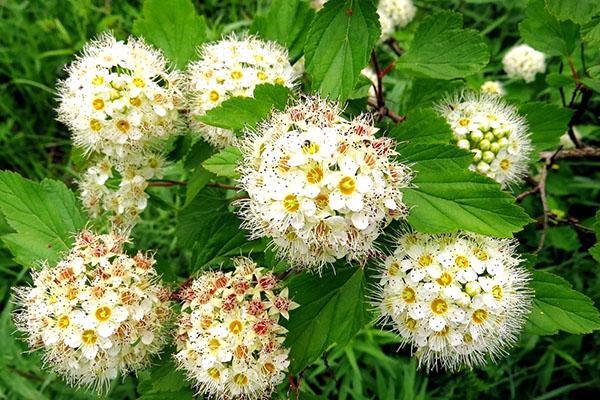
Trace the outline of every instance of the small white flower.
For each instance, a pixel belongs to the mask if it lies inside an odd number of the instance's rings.
[[[92,387],[100,392],[107,390],[110,381],[120,374],[138,371],[149,364],[150,357],[158,353],[165,341],[164,325],[170,317],[169,292],[162,287],[153,267],[154,261],[152,257],[139,253],[131,258],[123,252],[124,238],[114,233],[107,235],[96,235],[84,229],[78,236],[75,244],[67,256],[54,267],[45,265],[33,274],[33,287],[16,289],[16,297],[19,308],[15,313],[15,321],[18,329],[27,334],[31,349],[42,349],[44,362],[71,385]],[[146,309],[140,313],[140,306]]]
[[[411,0],[380,0],[378,5],[377,12],[379,16],[381,27],[381,40],[385,40],[391,36],[396,29],[402,28],[409,24],[413,19],[416,13],[416,8]]]
[[[375,302],[380,309],[382,323],[391,325],[401,336],[403,345],[410,344],[421,365],[430,370],[440,367],[451,370],[456,370],[463,366],[471,367],[483,365],[488,355],[494,359],[504,354],[507,348],[516,342],[531,304],[532,295],[526,284],[530,278],[525,268],[519,266],[521,260],[515,253],[516,242],[512,240],[490,238],[472,234],[428,235],[408,233],[398,238],[398,246],[390,257],[382,265],[380,283],[375,296]]]
[[[190,64],[187,69],[190,117],[190,122],[193,128],[199,131],[204,139],[214,146],[221,148],[236,143],[236,138],[234,132],[228,130],[205,125],[198,121],[196,117],[204,115],[208,110],[216,107],[229,98],[237,96],[252,97],[255,87],[261,84],[279,84],[293,89],[299,74],[289,63],[287,50],[275,42],[265,41],[252,36],[237,37],[232,35],[217,42],[206,44],[199,49],[199,60]]]
[[[503,61],[504,71],[511,77],[515,77],[523,79],[526,82],[534,82],[536,73],[544,73],[546,69],[545,59],[545,55],[542,53],[525,44],[512,47],[504,56]]]
[[[288,349],[283,346],[286,331],[279,323],[279,315],[287,317],[289,311],[299,306],[289,299],[287,288],[279,292],[279,281],[269,272],[265,272],[250,259],[241,257],[234,259],[235,272],[210,271],[200,275],[181,295],[184,302],[178,322],[176,359],[179,366],[198,389],[200,394],[209,398],[222,399],[238,398],[251,399],[268,398],[276,386],[285,379],[285,372],[289,364]]]
[[[495,180],[505,187],[518,182],[526,174],[532,147],[524,118],[518,114],[516,108],[510,105],[499,96],[485,93],[473,93],[467,92],[449,98],[438,104],[437,109],[440,114],[445,117],[453,132],[457,146],[472,152],[474,160],[469,168]]]
[[[242,200],[240,214],[245,219],[244,224],[255,238],[266,236],[271,237],[280,254],[297,266],[319,269],[325,264],[347,256],[349,260],[364,260],[374,249],[374,241],[391,220],[406,217],[407,209],[403,202],[401,189],[407,187],[412,177],[410,169],[405,165],[396,161],[395,142],[388,138],[374,136],[378,128],[373,127],[371,117],[366,114],[349,121],[341,117],[339,105],[313,97],[305,97],[282,112],[276,112],[253,132],[248,132],[241,143],[244,160],[239,166],[241,187],[249,193],[249,199]]]
[[[503,84],[499,81],[485,81],[481,86],[480,91],[481,89],[481,92],[493,95],[504,96],[506,93]]]

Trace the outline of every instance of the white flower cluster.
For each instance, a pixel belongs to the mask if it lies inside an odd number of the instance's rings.
[[[227,399],[238,398],[249,399],[268,398],[276,386],[284,380],[286,370],[289,364],[288,351],[283,345],[286,331],[278,322],[280,315],[288,319],[288,311],[299,306],[288,298],[287,288],[279,292],[279,283],[273,274],[264,271],[248,258],[240,257],[234,260],[235,272],[212,271],[202,274],[182,293],[183,305],[178,324],[177,339],[178,351],[175,356],[179,365],[196,385],[203,396],[216,399]]]
[[[503,62],[504,71],[511,77],[515,77],[523,79],[526,82],[534,82],[536,73],[544,73],[546,69],[545,60],[545,55],[542,53],[525,44],[521,44],[512,48],[504,55]]]
[[[403,340],[403,345],[410,344],[421,365],[428,369],[444,368],[455,371],[462,366],[472,367],[484,364],[487,356],[493,359],[505,354],[507,348],[515,343],[531,304],[531,292],[528,288],[529,274],[524,267],[519,266],[520,260],[515,253],[516,244],[513,240],[491,238],[472,234],[430,235],[409,233],[400,237],[394,254],[385,261],[380,282],[380,290],[376,297],[384,322],[392,324]]]
[[[416,8],[411,0],[380,0],[378,5],[377,12],[379,16],[381,27],[381,39],[384,40],[390,37],[396,29],[405,27],[407,25],[412,21],[416,13]]]
[[[504,187],[519,181],[527,170],[527,165],[532,148],[525,120],[520,116],[515,108],[504,101],[500,96],[483,93],[466,93],[448,99],[437,105],[438,112],[444,116],[451,127],[457,146],[473,152],[473,162],[470,169],[494,179]]]
[[[200,49],[200,60],[190,64],[188,68],[188,83],[190,118],[191,125],[202,134],[203,138],[215,147],[221,148],[236,143],[236,136],[232,131],[206,125],[197,120],[198,116],[204,115],[207,111],[216,107],[229,98],[237,96],[252,97],[256,86],[262,84],[279,84],[293,89],[299,73],[289,63],[287,49],[274,42],[261,40],[253,36],[239,38],[233,35],[218,42],[206,44]]]
[[[168,69],[166,60],[160,51],[149,46],[141,39],[129,38],[127,42],[119,41],[109,34],[104,34],[86,45],[81,56],[67,68],[68,77],[58,85],[60,102],[57,118],[71,129],[75,146],[82,148],[87,156],[91,154],[93,164],[80,182],[84,203],[90,208],[91,214],[98,214],[100,204],[123,220],[133,221],[147,199],[144,193],[145,180],[154,177],[147,172],[157,170],[153,167],[146,169],[151,160],[160,160],[159,142],[173,134],[178,126],[179,110],[183,103],[182,86],[182,74]],[[97,172],[108,165],[113,165],[120,174],[127,173],[117,190],[105,185],[107,177],[112,175],[112,171]],[[144,182],[140,182],[132,177],[143,177]],[[138,204],[133,209],[130,204]],[[127,189],[133,185],[136,189]]]
[[[43,349],[44,362],[71,384],[92,387],[99,391],[107,389],[111,379],[131,371],[135,372],[148,365],[150,356],[158,353],[165,341],[164,326],[170,317],[169,298],[170,294],[160,283],[153,266],[155,262],[151,255],[140,253],[133,257],[127,256],[122,249],[125,239],[115,234],[96,235],[84,229],[78,236],[69,254],[54,267],[45,265],[39,270],[32,273],[34,286],[16,289],[16,296],[19,307],[15,314],[17,328],[27,334],[30,349]]]
[[[248,132],[241,144],[244,158],[239,167],[241,187],[249,193],[249,199],[240,200],[240,214],[245,221],[243,225],[251,231],[253,237],[271,236],[279,252],[296,266],[321,268],[325,264],[347,256],[349,260],[363,259],[374,251],[374,241],[391,219],[406,217],[407,211],[400,189],[407,187],[412,177],[410,169],[395,160],[395,141],[389,138],[374,136],[378,129],[373,126],[370,116],[364,115],[349,121],[340,116],[341,111],[337,104],[314,97],[305,97],[260,124],[255,132]]]
[[[481,86],[480,88],[481,92],[486,93],[492,95],[504,96],[506,94],[505,89],[503,85],[500,81],[485,81]]]

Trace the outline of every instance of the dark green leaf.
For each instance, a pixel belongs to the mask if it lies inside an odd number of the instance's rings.
[[[451,79],[468,76],[479,71],[489,62],[489,51],[483,39],[477,31],[470,29],[462,29],[462,15],[449,11],[441,11],[434,14],[424,19],[419,26],[409,49],[399,60],[397,64],[398,69],[417,75],[437,79]]]
[[[381,35],[376,8],[370,0],[331,0],[326,3],[324,8],[318,12],[310,27],[305,47],[306,69],[312,80],[312,88],[319,91],[322,95],[343,101],[350,95],[360,75],[360,71],[366,66],[372,48]]]
[[[430,108],[419,108],[407,114],[406,119],[403,123],[397,125],[389,132],[389,136],[400,142],[408,141],[412,144],[425,143],[437,143],[448,144],[452,139],[452,133],[450,128],[443,117]]]
[[[204,17],[197,15],[191,0],[145,0],[141,16],[134,22],[133,31],[136,35],[143,37],[146,41],[163,50],[165,54],[178,68],[184,69],[188,62],[196,58],[196,48],[206,40],[206,32],[207,28]]]
[[[561,136],[567,131],[569,122],[572,116],[573,110],[546,103],[538,102],[526,103],[520,107],[520,111],[526,118],[534,147],[536,152],[557,148]]]
[[[600,2],[597,0],[545,0],[546,7],[549,12],[559,20],[570,20],[579,24],[583,24],[589,22],[593,16],[600,14]]]
[[[140,396],[138,400],[146,400],[193,399],[194,393],[188,386],[188,382],[182,372],[176,369],[176,367],[171,356],[171,350],[166,353],[168,354],[164,354],[159,362],[150,369],[141,372],[139,376],[139,381],[137,389]]]
[[[295,61],[301,57],[304,47],[310,24],[314,18],[315,12],[306,2],[299,0],[274,0],[265,16],[259,16],[255,18],[251,30],[258,33],[262,38],[275,41],[287,47],[289,51],[289,55],[291,60]]]
[[[1,171],[0,176],[0,210],[4,215],[8,223],[16,232],[3,235],[2,239],[13,254],[17,262],[28,267],[36,261],[46,260],[51,264],[56,263],[71,246],[75,235],[85,224],[85,218],[73,193],[61,182],[46,179],[39,183],[25,179],[16,173]]]
[[[314,361],[332,345],[344,346],[369,320],[370,316],[366,309],[365,288],[365,275],[363,269],[355,267],[351,267],[335,271],[329,270],[321,276],[305,273],[292,279],[288,286],[291,298],[301,306],[297,309],[292,311],[287,325],[288,331],[285,345],[290,348],[290,373],[295,374]]]
[[[559,21],[546,10],[544,0],[531,0],[529,3],[525,12],[526,17],[524,21],[519,24],[519,30],[526,43],[538,50],[548,55],[559,55],[568,56],[572,54],[575,48],[576,42],[579,36],[579,30],[577,25],[570,21]]]
[[[217,107],[210,110],[204,115],[197,117],[197,119],[209,125],[232,130],[240,130],[246,127],[252,127],[270,114],[273,108],[280,110],[285,107],[290,92],[286,87],[279,85],[264,84],[256,86],[252,97],[234,97],[226,100]]]
[[[600,328],[600,312],[595,308],[591,299],[572,288],[568,282],[559,276],[543,271],[533,271],[533,278],[530,286],[536,291],[532,310],[524,331],[529,334],[546,335],[556,334],[559,330],[574,334],[589,333]]]

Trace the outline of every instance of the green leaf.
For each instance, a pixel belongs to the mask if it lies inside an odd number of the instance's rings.
[[[186,188],[186,194],[184,207],[188,206],[195,197],[215,175],[211,172],[205,169],[201,164],[213,154],[213,148],[207,143],[203,141],[199,141],[192,146],[192,147],[185,159],[184,166],[187,169],[194,169],[190,176]]]
[[[3,235],[2,240],[14,255],[17,262],[25,266],[29,266],[37,261],[46,260],[51,264],[58,262],[63,254],[71,247],[75,235],[85,224],[86,220],[73,193],[61,182],[46,179],[39,183],[28,180],[13,172],[0,171],[0,210],[4,215],[8,223],[16,232]]]
[[[395,139],[399,142],[410,141],[411,144],[430,143],[440,143],[445,144],[450,143],[452,136],[451,130],[445,119],[436,112],[430,108],[418,108],[407,114],[406,119],[402,124],[398,124],[387,134],[391,137]]]
[[[256,86],[252,97],[234,97],[226,100],[218,106],[208,111],[203,115],[196,118],[209,125],[232,130],[240,130],[246,127],[252,127],[257,123],[268,116],[274,108],[280,110],[285,108],[290,91],[286,87],[279,85],[264,84]]]
[[[275,41],[287,47],[289,51],[289,55],[291,60],[295,61],[301,57],[310,25],[315,15],[315,11],[311,8],[307,2],[299,0],[274,0],[265,16],[259,16],[255,18],[250,31],[257,32],[262,38]]]
[[[589,44],[596,46],[600,45],[600,18],[598,18],[581,27],[582,39]]]
[[[204,188],[188,206],[179,212],[177,219],[177,226],[176,230],[178,242],[183,248],[191,248],[193,254],[192,261],[193,271],[215,265],[224,261],[229,257],[245,254],[260,252],[264,250],[261,242],[257,241],[250,242],[246,239],[247,233],[240,228],[240,220],[228,210],[228,201],[223,195],[224,190],[213,188]]]
[[[600,264],[600,211],[596,212],[594,227],[596,238],[597,243],[589,249],[589,252],[595,260]]]
[[[574,84],[574,80],[572,76],[566,75],[561,74],[553,72],[554,73],[548,73],[545,78],[546,82],[549,86],[556,87],[563,87],[569,85]]]
[[[177,370],[171,355],[174,349],[169,349],[166,354],[163,354],[160,361],[150,369],[142,371],[139,375],[139,381],[137,389],[140,396],[138,400],[153,400],[182,399],[193,399],[194,393],[188,386],[188,382],[182,372]]]
[[[579,24],[583,24],[589,22],[593,16],[600,14],[600,2],[597,0],[545,0],[546,7],[549,12],[559,20],[570,20]]]
[[[544,0],[531,0],[528,5],[525,11],[526,19],[519,24],[519,30],[526,43],[538,50],[548,55],[557,55],[570,56],[573,52],[579,36],[579,30],[577,25],[570,21],[559,21],[547,11],[544,4]]]
[[[437,145],[415,144],[401,148],[401,155],[410,162],[414,163],[413,168],[417,173],[413,181],[414,186],[404,190],[404,200],[411,209],[408,221],[416,230],[429,233],[440,233],[464,230],[497,237],[510,237],[513,233],[520,230],[531,220],[522,208],[516,205],[513,197],[502,191],[496,182],[466,169],[472,159],[469,154],[451,145]]]
[[[356,267],[342,268],[334,272],[330,269],[321,276],[304,273],[293,278],[288,285],[290,297],[301,306],[290,313],[290,318],[287,324],[288,332],[285,345],[290,348],[290,373],[296,374],[315,360],[332,345],[344,346],[365,324],[369,322],[370,316],[366,309],[365,288],[366,284],[364,270]]]
[[[353,90],[362,70],[367,64],[371,50],[379,38],[381,33],[376,9],[371,0],[331,0],[326,3],[323,9],[318,12],[310,27],[305,47],[306,71],[312,79],[312,89],[317,90],[324,96],[343,101],[348,97]]]
[[[592,300],[583,294],[573,289],[569,282],[558,276],[544,271],[533,271],[533,278],[530,285],[535,292],[532,310],[524,331],[529,334],[546,335],[556,334],[560,330],[574,334],[580,334],[589,333],[600,328],[600,313],[594,306]]]
[[[468,76],[481,70],[489,62],[489,51],[481,35],[475,30],[462,28],[462,15],[451,11],[437,12],[423,20],[415,33],[413,41],[406,53],[402,55],[397,64],[399,70],[421,76],[437,79],[451,79]]]
[[[520,105],[520,111],[526,118],[534,147],[536,152],[551,149],[555,149],[559,145],[560,137],[567,131],[569,122],[573,114],[573,110],[546,103],[538,102],[532,102]]]
[[[133,33],[142,37],[149,43],[154,45],[163,50],[166,56],[180,69],[184,69],[188,62],[196,58],[196,47],[202,44],[206,39],[207,26],[204,17],[197,15],[191,0],[145,0],[141,16],[133,23]]]
[[[572,227],[568,226],[560,226],[558,227],[552,227],[548,229],[547,234],[547,241],[549,246],[559,249],[572,252],[577,250],[581,245],[576,231]]]
[[[238,162],[242,159],[242,155],[239,149],[230,145],[220,152],[212,156],[202,163],[202,166],[207,170],[219,176],[234,178],[237,178],[239,175],[236,169]]]

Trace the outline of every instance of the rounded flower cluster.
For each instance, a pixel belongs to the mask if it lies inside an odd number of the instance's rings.
[[[505,89],[503,85],[500,81],[485,81],[481,86],[480,88],[481,92],[486,93],[492,95],[504,96],[506,94]]]
[[[412,21],[416,13],[416,8],[413,4],[412,0],[380,0],[377,10],[379,16],[381,27],[381,38],[384,40],[390,37],[396,29],[405,27],[407,25]]]
[[[33,286],[15,289],[19,308],[14,315],[18,329],[27,334],[30,349],[43,349],[44,362],[71,384],[92,387],[99,391],[107,389],[110,381],[119,375],[137,371],[148,365],[150,357],[158,353],[165,341],[164,326],[170,317],[169,298],[170,294],[160,283],[153,266],[155,262],[151,255],[139,253],[132,258],[123,252],[124,238],[115,234],[97,235],[85,230],[79,234],[73,247],[65,258],[54,267],[45,265],[33,274]]]
[[[392,219],[406,217],[407,211],[400,189],[407,187],[412,177],[410,168],[396,161],[395,143],[391,138],[375,137],[376,130],[369,115],[362,115],[351,121],[341,118],[338,104],[312,97],[304,97],[281,112],[275,112],[272,117],[260,124],[255,132],[249,132],[242,142],[243,161],[239,167],[241,187],[249,193],[249,198],[240,200],[240,214],[245,221],[243,225],[251,231],[253,238],[271,236],[278,251],[296,266],[321,268],[325,264],[347,256],[349,260],[363,259],[374,251],[374,241]]]
[[[536,73],[544,73],[546,69],[545,60],[545,55],[529,46],[524,44],[512,48],[504,55],[503,62],[504,71],[511,77],[515,77],[523,79],[526,82],[534,82]]]
[[[379,291],[376,296],[384,323],[391,324],[401,337],[404,345],[410,344],[421,365],[428,369],[442,368],[455,370],[463,366],[472,367],[484,364],[488,355],[492,360],[506,353],[507,349],[516,342],[531,304],[531,292],[528,288],[529,274],[524,267],[519,266],[520,260],[515,253],[516,242],[506,239],[499,239],[470,234],[430,235],[409,233],[400,237],[394,254],[386,260],[382,272]]]
[[[205,140],[214,146],[219,148],[235,144],[236,140],[235,134],[229,130],[205,125],[197,120],[198,116],[204,115],[207,111],[216,107],[229,98],[237,96],[252,97],[256,86],[262,84],[279,84],[293,89],[299,73],[289,63],[287,50],[275,42],[265,41],[251,36],[239,38],[232,35],[220,41],[204,45],[200,50],[200,60],[192,63],[188,66],[189,106],[192,126],[200,132]]]
[[[59,84],[59,97],[58,119],[72,130],[75,145],[84,149],[86,153],[98,152],[119,158],[126,157],[132,147],[143,146],[157,138],[165,138],[174,132],[178,118],[178,107],[182,102],[182,95],[180,90],[181,74],[168,71],[166,60],[160,51],[147,45],[142,39],[129,38],[127,42],[119,41],[109,34],[104,34],[86,45],[81,56],[67,68],[68,77]]]
[[[235,272],[212,271],[204,273],[182,292],[183,305],[178,324],[177,337],[178,351],[175,356],[178,364],[199,389],[199,393],[210,398],[219,399],[243,398],[248,399],[269,398],[274,388],[284,380],[286,370],[289,364],[288,349],[283,346],[286,330],[278,323],[280,315],[287,319],[289,311],[299,306],[288,298],[287,288],[279,292],[279,283],[275,276],[259,267],[249,258],[239,257],[234,260]]]
[[[58,119],[71,129],[75,146],[82,148],[91,159],[91,164],[79,182],[83,202],[93,217],[107,211],[114,215],[113,222],[124,224],[131,224],[145,207],[147,197],[144,192],[147,180],[156,176],[162,164],[160,145],[162,140],[175,133],[179,118],[179,108],[183,105],[182,74],[168,69],[166,60],[160,51],[149,46],[141,39],[129,38],[127,42],[119,41],[109,34],[104,34],[86,45],[81,56],[67,68],[68,77],[59,84],[59,98]],[[114,170],[121,176],[121,181],[110,186],[106,181],[113,175]]]
[[[473,153],[473,161],[469,168],[498,181],[504,187],[520,180],[527,170],[527,165],[532,147],[528,134],[526,122],[517,112],[516,108],[505,102],[500,96],[485,94],[466,93],[446,100],[437,106],[438,111],[444,116],[451,127],[456,144],[461,148],[469,150]]]

